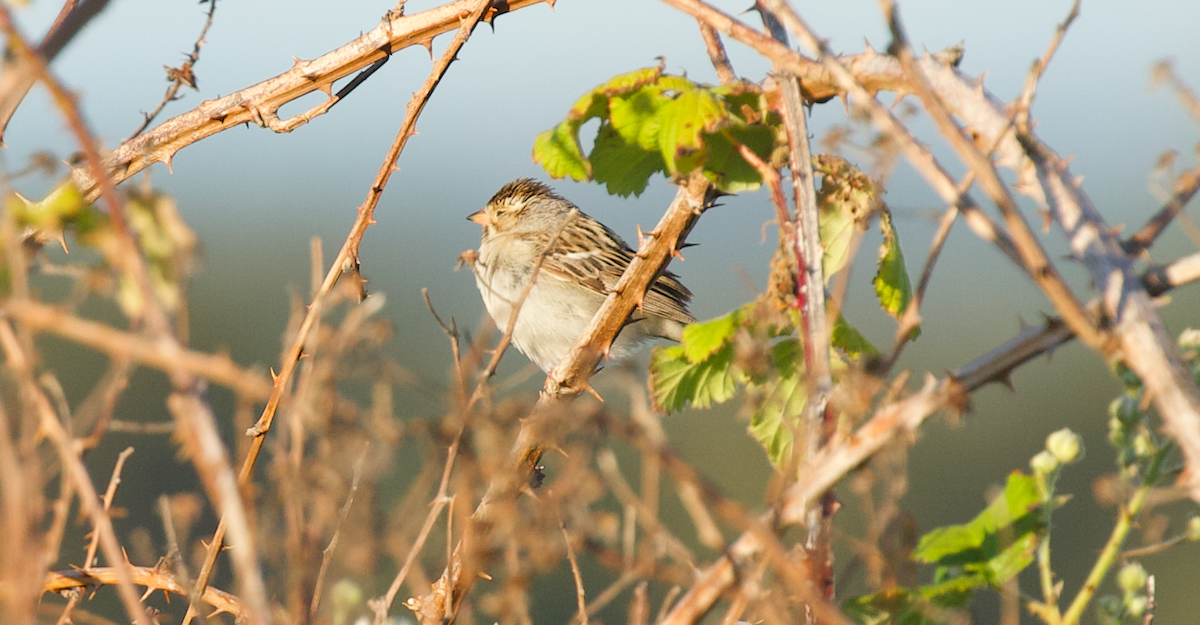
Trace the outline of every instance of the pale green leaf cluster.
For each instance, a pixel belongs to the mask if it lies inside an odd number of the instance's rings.
[[[769,111],[760,87],[746,82],[713,87],[692,82],[685,77],[664,74],[662,67],[640,69],[614,78],[581,97],[560,124],[536,137],[532,157],[553,177],[595,181],[605,185],[609,193],[624,196],[642,194],[653,174],[660,173],[675,179],[699,170],[720,190],[729,193],[756,189],[761,183],[761,174],[738,152],[743,145],[765,162],[777,160],[774,156],[784,144],[777,116]],[[585,155],[579,136],[580,127],[594,118],[600,121],[591,152]]]
[[[1045,503],[1033,477],[1014,471],[1009,477],[1002,494],[994,499],[983,512],[967,523],[936,528],[922,537],[913,554],[913,559],[936,566],[934,583],[916,588],[891,588],[847,599],[843,606],[846,614],[859,624],[914,624],[931,625],[949,622],[945,608],[964,607],[977,589],[997,589],[1034,562],[1036,549],[1047,529],[1040,509]]]

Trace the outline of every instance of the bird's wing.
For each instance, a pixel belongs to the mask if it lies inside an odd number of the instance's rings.
[[[614,231],[582,213],[559,237],[552,251],[546,256],[541,270],[559,279],[575,282],[605,297],[613,289],[636,254]],[[696,321],[686,310],[692,294],[671,271],[664,271],[651,286],[642,303],[640,311],[634,313],[635,318],[650,316],[669,318],[686,324]],[[545,249],[554,233],[548,233],[538,249]]]

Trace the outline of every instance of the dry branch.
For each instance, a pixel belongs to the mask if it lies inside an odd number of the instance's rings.
[[[102,585],[113,585],[118,583],[118,571],[112,567],[94,567],[86,571],[77,570],[49,572],[43,584],[43,592],[61,592],[73,589],[87,589]],[[146,567],[128,566],[133,584],[151,589],[164,591],[184,596],[188,595],[189,589],[161,570]],[[217,610],[210,617],[218,613],[228,613],[236,617],[241,617],[243,608],[239,599],[232,594],[213,588],[207,588],[200,599]]]
[[[194,109],[165,121],[154,128],[122,144],[105,159],[105,165],[113,184],[118,184],[156,162],[161,162],[170,167],[173,156],[181,149],[207,137],[242,124],[251,123],[279,132],[289,132],[329,110],[338,100],[331,88],[336,81],[383,60],[399,50],[415,45],[431,48],[435,36],[457,29],[476,4],[476,0],[460,0],[406,17],[401,11],[390,11],[379,25],[349,43],[310,61],[296,59],[293,67],[280,75],[223,97],[204,102]],[[329,97],[325,102],[285,120],[275,114],[284,105],[314,91],[322,91]],[[549,0],[510,0],[491,7],[484,19],[489,22],[498,15]],[[95,178],[89,171],[74,170],[73,180],[90,200],[96,196]]]
[[[2,305],[4,313],[20,321],[29,329],[36,332],[48,332],[75,343],[87,346],[107,354],[114,359],[126,359],[170,373],[181,371],[226,387],[250,400],[263,401],[270,395],[271,383],[260,375],[239,367],[226,355],[216,355],[182,349],[174,349],[167,344],[114,328],[108,325],[76,316],[60,308],[27,300],[9,300]]]
[[[997,162],[1019,174],[1018,188],[1042,204],[1066,233],[1074,255],[1085,263],[1098,290],[1105,294],[1104,313],[1109,317],[1115,341],[1106,342],[1099,336],[1093,346],[1101,350],[1106,359],[1122,359],[1146,382],[1170,432],[1180,444],[1189,465],[1194,497],[1200,500],[1200,390],[1185,369],[1172,341],[1168,336],[1119,241],[1066,169],[1065,163],[1026,128],[1015,129],[1004,107],[975,81],[963,76],[951,65],[926,57],[914,61],[913,67],[948,112],[958,117],[982,145],[996,145]],[[820,62],[825,74],[857,105],[866,107],[879,127],[901,140],[915,167],[947,201],[960,205],[966,196],[958,195],[954,181],[926,155],[926,151],[873,96],[881,84],[860,73],[855,59],[839,59],[823,53]],[[780,46],[699,0],[663,0],[755,48],[776,63],[793,69],[804,78],[814,63]],[[1076,314],[1080,309],[1061,282],[1046,274],[1041,263],[1025,267],[1063,312],[1067,312],[1076,331],[1090,327],[1092,323]],[[788,24],[805,37],[805,44],[816,50],[823,50],[823,45],[793,13]],[[906,82],[901,67],[901,77],[890,87],[899,94],[920,93],[920,87]],[[1022,240],[1017,247],[1026,262],[1037,260],[1034,247]],[[876,54],[877,68],[901,65],[897,59]],[[987,172],[975,170],[977,177]]]

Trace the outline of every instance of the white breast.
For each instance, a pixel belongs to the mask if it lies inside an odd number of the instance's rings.
[[[539,272],[536,282],[520,309],[512,338],[513,344],[544,371],[549,372],[558,364],[579,338],[605,298],[580,286],[571,284],[549,273]],[[536,253],[528,243],[523,251],[519,247],[523,242],[505,241],[503,254],[493,240],[481,244],[474,269],[477,283],[487,310],[501,332],[506,329],[513,309],[526,286],[532,271],[533,262],[519,259],[536,259]],[[620,338],[610,349],[610,356],[616,359],[628,355],[646,336],[633,324],[622,332]]]

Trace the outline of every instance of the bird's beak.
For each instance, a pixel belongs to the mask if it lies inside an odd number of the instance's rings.
[[[492,221],[483,209],[468,216],[467,219],[470,221],[485,227],[490,226]]]

